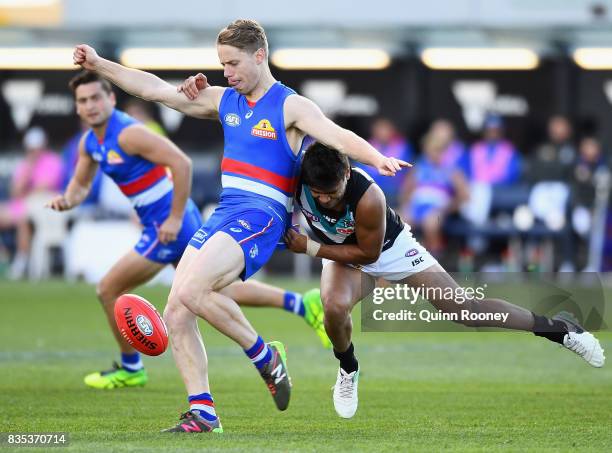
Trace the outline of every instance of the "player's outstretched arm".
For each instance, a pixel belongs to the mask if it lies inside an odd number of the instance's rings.
[[[408,167],[412,165],[396,158],[385,157],[366,141],[352,132],[339,126],[325,116],[318,106],[304,96],[294,95],[287,98],[284,108],[286,128],[294,127],[324,144],[341,152],[358,161],[376,168],[381,175],[392,176],[403,167]]]
[[[84,44],[75,47],[72,61],[87,70],[94,71],[129,93],[146,100],[160,103],[193,117],[213,119],[217,118],[219,102],[225,89],[221,87],[208,87],[195,101],[191,101],[174,87],[153,74],[143,71],[126,67],[99,56],[93,48]]]
[[[181,228],[186,204],[191,191],[192,171],[191,159],[170,140],[151,131],[142,125],[133,125],[124,129],[119,136],[119,144],[124,151],[133,155],[138,155],[152,162],[170,169],[174,187],[170,214],[158,228],[158,239],[164,244],[175,241]]]
[[[89,193],[91,188],[92,183],[98,168],[97,162],[92,159],[90,155],[86,153],[84,147],[85,133],[79,143],[79,154],[75,171],[68,185],[64,194],[57,196],[46,205],[55,211],[63,211],[71,209],[83,202]]]

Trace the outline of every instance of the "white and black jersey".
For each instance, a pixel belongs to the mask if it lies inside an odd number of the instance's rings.
[[[320,206],[313,197],[308,187],[299,182],[297,190],[297,202],[311,229],[321,242],[328,245],[343,244],[356,244],[355,225],[355,217],[358,203],[371,184],[375,184],[371,177],[361,169],[353,167],[346,188],[344,197],[345,205],[343,212],[331,211]],[[383,245],[383,251],[390,248],[399,234],[403,231],[404,225],[399,216],[387,205],[386,210],[386,228]]]

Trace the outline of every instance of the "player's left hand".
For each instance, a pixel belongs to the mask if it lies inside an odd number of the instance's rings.
[[[201,73],[188,77],[182,84],[177,87],[177,92],[183,92],[187,98],[191,100],[195,100],[198,96],[200,91],[205,89],[211,85],[207,82],[207,77]]]
[[[292,227],[286,230],[284,235],[284,239],[288,247],[292,252],[297,253],[306,253],[307,243],[307,236],[298,232]]]
[[[412,167],[412,164],[402,160],[391,157],[384,157],[380,162],[380,164],[376,167],[381,175],[386,176],[393,176],[404,167]]]
[[[178,219],[173,217],[168,217],[162,224],[158,229],[157,233],[159,241],[163,244],[167,244],[171,242],[176,241],[178,234],[182,226],[182,219]]]

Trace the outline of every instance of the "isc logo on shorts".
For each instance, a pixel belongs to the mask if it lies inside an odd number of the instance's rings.
[[[416,266],[424,262],[424,257],[422,256],[418,258],[417,258],[411,262],[411,266],[415,267]]]

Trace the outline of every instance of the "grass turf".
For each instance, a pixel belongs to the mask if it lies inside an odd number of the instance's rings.
[[[457,333],[355,333],[354,340],[361,368],[359,413],[351,420],[338,419],[332,407],[331,392],[338,364],[301,319],[282,311],[270,309],[246,309],[247,316],[265,340],[280,339],[288,348],[288,363],[294,385],[291,405],[284,414],[277,411],[261,380],[238,347],[204,323],[200,326],[209,352],[211,388],[226,433],[219,435],[161,435],[158,430],[172,425],[187,406],[182,383],[169,351],[160,357],[145,359],[151,382],[145,388],[99,391],[86,388],[81,380],[86,373],[107,367],[118,355],[91,286],[53,282],[34,284],[0,282],[0,432],[41,432],[62,431],[70,433],[70,446],[56,451],[199,451],[203,449],[237,451],[493,451],[566,451],[573,450],[612,451],[612,368],[594,369],[573,354],[533,335],[513,332]],[[161,310],[169,289],[161,287],[148,287],[138,290]],[[612,350],[612,334],[599,333],[604,349]],[[292,289],[305,290],[305,285],[288,280],[275,282]]]

